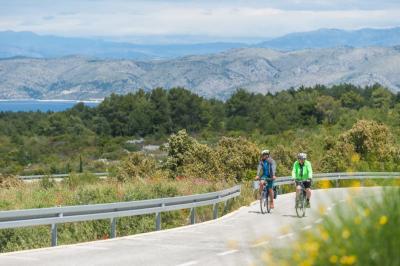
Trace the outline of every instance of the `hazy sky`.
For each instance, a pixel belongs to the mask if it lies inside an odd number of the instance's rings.
[[[252,1],[228,0],[201,0],[197,1],[189,0],[140,0],[136,1],[118,0],[0,0],[0,30],[31,31],[43,34],[51,34],[67,36],[110,36],[114,38],[130,36],[180,36],[184,35],[217,37],[221,39],[237,38],[272,37],[292,32],[312,30],[322,28],[356,29],[366,27],[387,27],[400,26],[400,0],[258,0]]]

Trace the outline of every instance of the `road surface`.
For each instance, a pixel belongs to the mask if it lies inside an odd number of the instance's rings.
[[[240,209],[219,219],[199,224],[172,229],[107,240],[58,247],[0,254],[0,265],[42,265],[130,265],[169,265],[173,266],[206,265],[253,265],[259,261],[261,252],[269,247],[282,245],[294,239],[300,230],[312,230],[315,225],[321,222],[324,216],[319,211],[322,205],[326,211],[324,215],[328,215],[341,204],[345,204],[347,199],[356,195],[363,196],[379,192],[380,188],[357,188],[356,192],[352,189],[339,188],[313,191],[312,207],[304,218],[297,218],[294,209],[294,193],[279,195],[272,214],[261,214],[258,202]]]

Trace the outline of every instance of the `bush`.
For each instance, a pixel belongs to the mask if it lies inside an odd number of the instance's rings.
[[[10,175],[4,175],[0,174],[0,189],[7,189],[15,187],[23,186],[23,181],[22,181],[18,178],[16,176]]]
[[[116,177],[118,181],[123,182],[129,180],[144,178],[148,178],[152,176],[158,169],[157,164],[154,158],[148,155],[146,155],[140,152],[136,152],[131,154],[122,161],[119,165],[117,169]]]
[[[88,173],[76,174],[78,173],[72,173],[62,181],[64,182],[63,183],[67,185],[71,188],[76,188],[79,186],[86,184],[93,184],[99,181],[99,179],[94,174]]]
[[[272,258],[267,260],[269,264],[286,265],[359,265],[365,266],[372,265],[400,265],[400,257],[398,254],[398,248],[400,245],[400,231],[398,228],[398,222],[400,219],[400,192],[398,188],[388,188],[382,191],[382,197],[369,198],[367,202],[364,197],[354,201],[337,210],[334,216],[325,216],[323,223],[318,226],[317,230],[301,234],[298,239],[302,241],[297,241],[288,248],[272,251]],[[267,258],[271,255],[267,252],[263,258]]]
[[[383,170],[389,167],[393,169],[392,165],[399,161],[399,149],[395,142],[388,126],[374,121],[364,120],[359,120],[351,129],[345,132],[338,137],[336,143],[332,145],[331,143],[327,145],[328,149],[321,161],[321,170],[325,172],[342,171],[367,170]],[[367,164],[368,169],[364,168]]]

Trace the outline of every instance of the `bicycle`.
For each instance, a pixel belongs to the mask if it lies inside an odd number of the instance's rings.
[[[263,214],[272,212],[271,211],[271,203],[268,199],[269,195],[269,190],[266,188],[268,187],[267,184],[268,181],[273,181],[273,178],[266,178],[268,179],[264,179],[266,183],[264,186],[263,190],[260,197],[260,205],[261,213]]]
[[[296,196],[295,203],[295,207],[296,213],[299,218],[304,217],[305,217],[306,211],[306,190],[302,181],[295,181],[296,187],[296,191],[299,184],[301,186],[301,190],[299,194],[297,195]]]

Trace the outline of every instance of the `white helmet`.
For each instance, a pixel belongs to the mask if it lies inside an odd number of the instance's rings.
[[[307,158],[307,154],[305,153],[299,153],[297,156],[298,159],[301,160],[306,160]]]
[[[262,156],[265,155],[270,155],[270,151],[268,150],[262,150],[261,154]]]

